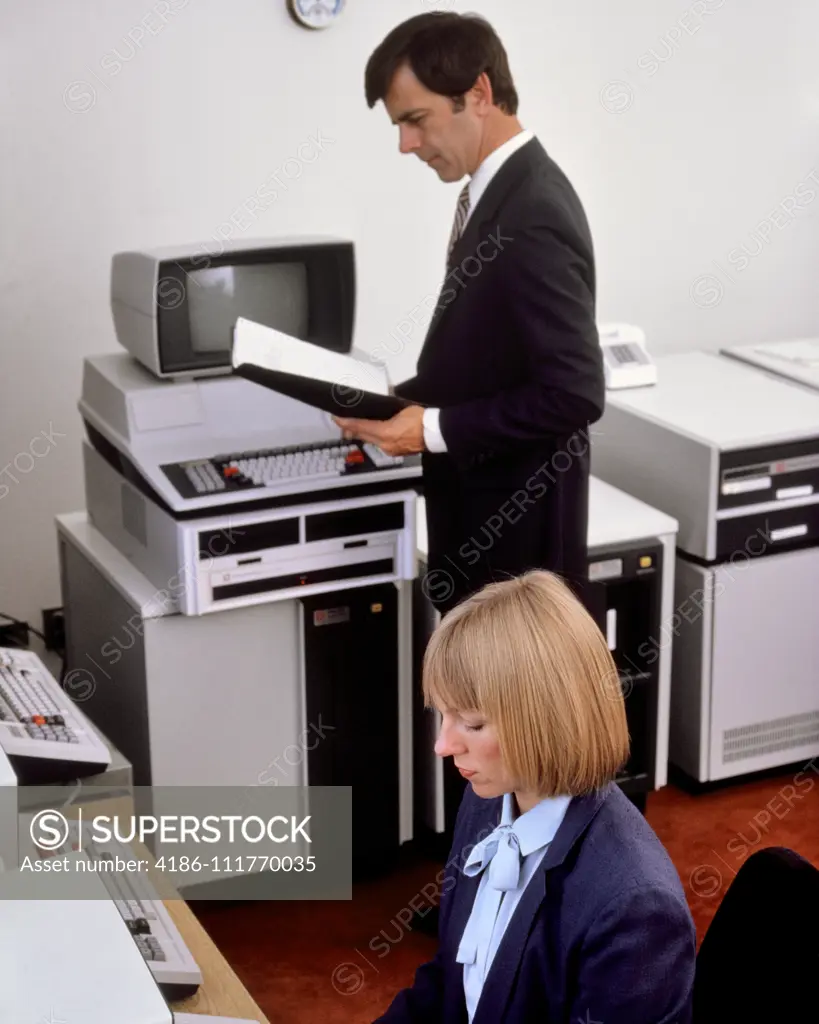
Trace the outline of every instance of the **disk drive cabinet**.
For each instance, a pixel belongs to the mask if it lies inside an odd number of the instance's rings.
[[[89,523],[83,512],[57,518],[63,599],[66,613],[66,686],[83,699],[83,710],[131,761],[136,786],[353,786],[353,858],[361,866],[390,854],[412,837],[411,632],[412,579],[371,583],[193,616],[183,614]]]
[[[810,759],[819,753],[819,634],[816,612],[819,589],[819,394],[717,353],[695,352],[659,357],[657,385],[608,395],[605,415],[595,427],[592,473],[676,518],[679,523],[674,610],[654,640],[658,649],[669,643],[673,652],[670,734],[670,760],[695,781],[710,782]]]

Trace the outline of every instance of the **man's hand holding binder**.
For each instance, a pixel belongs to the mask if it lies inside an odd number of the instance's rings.
[[[333,417],[334,422],[344,431],[344,436],[374,444],[387,454],[392,456],[418,453],[424,451],[423,407],[418,405],[410,405],[391,418],[385,421],[351,418]]]
[[[344,439],[355,439],[376,445],[387,454],[392,456],[421,453],[425,447],[425,439],[423,423],[423,406],[412,404],[387,420],[379,420],[333,416],[333,420],[343,431]],[[396,396],[393,383],[388,383],[388,396]]]

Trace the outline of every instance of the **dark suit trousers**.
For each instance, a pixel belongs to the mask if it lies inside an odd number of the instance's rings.
[[[493,464],[458,469],[446,455],[424,455],[424,482],[428,535],[428,571],[423,583],[424,593],[442,616],[471,594],[492,582],[512,578],[534,568],[557,572],[583,601],[588,571],[587,546],[590,456],[582,434],[566,436]],[[443,853],[451,844],[456,814],[466,783],[447,757],[444,762],[445,829],[439,846]]]
[[[428,537],[428,574],[424,585],[430,601],[442,615],[488,583],[515,577],[531,569],[545,569],[559,574],[583,600],[586,577],[589,486],[589,456],[578,441],[579,435],[572,435],[489,472],[458,470],[440,456],[424,455],[424,474]]]

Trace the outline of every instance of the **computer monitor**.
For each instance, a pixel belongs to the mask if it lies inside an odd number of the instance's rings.
[[[209,251],[205,244],[116,253],[111,262],[111,305],[118,342],[159,378],[187,378],[232,373],[231,352],[233,327],[238,317],[245,317],[335,352],[346,353],[352,349],[355,297],[354,248],[352,242],[334,238],[304,237],[223,243],[218,252]]]

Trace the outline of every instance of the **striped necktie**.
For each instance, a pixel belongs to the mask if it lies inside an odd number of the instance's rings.
[[[447,253],[447,262],[450,259],[453,249],[463,230],[469,210],[469,182],[463,188],[459,195]]]

